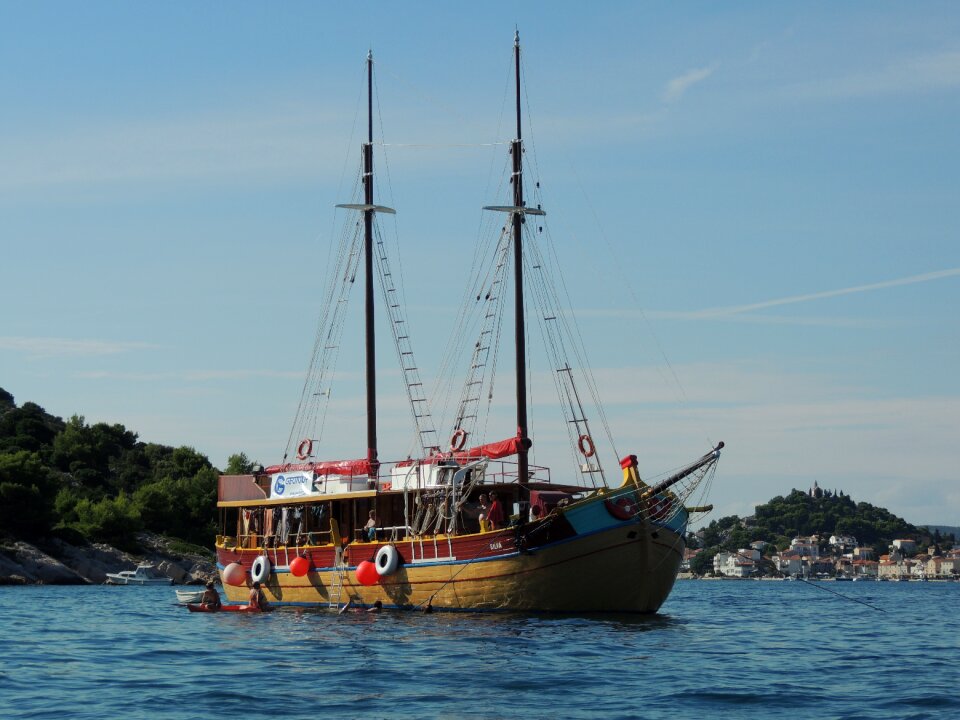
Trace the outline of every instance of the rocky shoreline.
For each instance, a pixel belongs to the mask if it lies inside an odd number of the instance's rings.
[[[60,539],[52,538],[32,545],[19,540],[0,542],[0,585],[23,585],[36,584],[71,585],[104,584],[107,580],[106,574],[126,570],[134,570],[139,563],[148,562],[154,565],[157,573],[167,576],[176,584],[200,585],[210,580],[220,580],[212,556],[172,551],[170,539],[150,533],[142,533],[136,536],[142,553],[132,554],[105,544],[73,545]]]

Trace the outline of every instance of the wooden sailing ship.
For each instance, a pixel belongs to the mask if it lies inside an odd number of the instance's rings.
[[[671,591],[682,559],[690,511],[684,502],[715,468],[723,443],[672,475],[648,484],[640,479],[635,455],[621,459],[622,480],[608,488],[569,363],[558,357],[557,373],[570,439],[583,459],[559,478],[549,468],[530,464],[531,437],[527,414],[524,251],[531,239],[526,221],[546,214],[539,206],[528,206],[524,196],[519,36],[514,43],[516,84],[516,136],[511,145],[511,204],[486,207],[507,216],[489,268],[481,273],[476,300],[482,320],[448,447],[439,445],[383,249],[376,233],[376,214],[394,212],[373,200],[372,56],[367,57],[368,121],[362,160],[363,201],[339,206],[361,214],[355,247],[348,242],[332,274],[352,278],[362,259],[365,294],[367,455],[357,460],[321,461],[314,456],[316,412],[304,409],[310,401],[322,402],[333,344],[329,333],[343,323],[337,314],[344,299],[331,289],[317,341],[315,357],[283,462],[247,475],[221,476],[218,503],[223,526],[215,547],[228,602],[244,601],[253,582],[259,581],[272,604],[302,606],[371,605],[379,600],[386,608],[486,611],[587,612],[656,612]],[[420,457],[385,463],[378,458],[374,318],[374,271],[377,265],[421,451]],[[483,382],[492,383],[493,369],[485,375],[491,337],[498,334],[497,315],[490,308],[503,308],[511,266],[516,386],[516,434],[503,441],[468,444]],[[544,309],[540,318],[549,329],[561,324]]]

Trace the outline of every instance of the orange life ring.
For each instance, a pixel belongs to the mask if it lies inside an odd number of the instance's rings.
[[[467,433],[463,428],[458,428],[451,437],[450,442],[451,451],[461,451],[465,445],[467,437]]]
[[[627,495],[623,495],[614,500],[605,500],[605,506],[610,515],[619,520],[624,521],[634,519],[639,511],[639,506],[636,500],[631,496]]]
[[[595,447],[591,437],[586,434],[582,434],[579,438],[578,445],[580,452],[587,458],[592,457],[595,453]]]
[[[306,460],[312,453],[312,439],[306,438],[299,443],[297,450],[297,457],[301,460]]]

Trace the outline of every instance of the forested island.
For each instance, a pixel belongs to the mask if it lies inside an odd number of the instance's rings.
[[[15,540],[33,544],[61,558],[66,548],[106,544],[139,558],[158,551],[156,536],[164,537],[163,550],[172,556],[210,556],[216,532],[216,503],[218,470],[204,455],[189,447],[176,447],[141,441],[136,433],[119,424],[89,423],[79,414],[63,420],[30,401],[18,406],[13,395],[0,387],[0,549],[10,555]],[[240,473],[249,471],[251,464],[242,453],[232,456],[223,472]]]
[[[690,561],[690,572],[703,575],[711,570],[714,556],[721,552],[735,553],[753,545],[765,544],[768,554],[789,549],[796,537],[818,537],[824,554],[829,553],[828,538],[838,536],[853,538],[859,547],[868,549],[874,559],[886,555],[895,539],[913,540],[918,554],[948,550],[954,546],[955,536],[941,534],[940,530],[915,526],[885,509],[863,502],[857,502],[842,491],[824,491],[815,485],[807,491],[794,489],[786,496],[778,496],[766,503],[755,507],[754,515],[744,518],[734,515],[716,519],[695,533],[688,533],[688,547],[700,551]]]

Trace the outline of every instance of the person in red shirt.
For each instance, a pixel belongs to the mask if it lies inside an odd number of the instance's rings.
[[[490,492],[490,504],[487,513],[487,522],[490,530],[495,530],[504,527],[505,521],[503,507],[499,500],[496,492]]]

